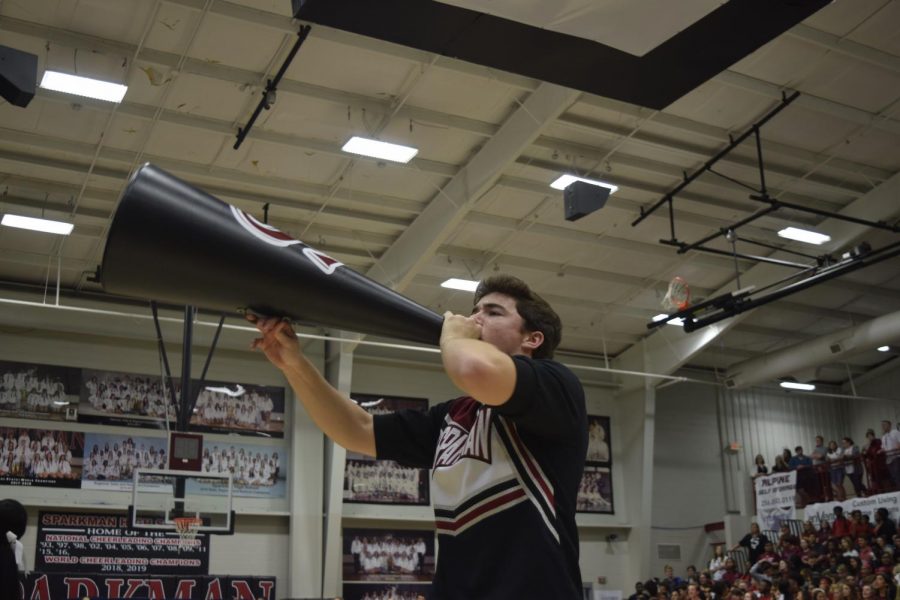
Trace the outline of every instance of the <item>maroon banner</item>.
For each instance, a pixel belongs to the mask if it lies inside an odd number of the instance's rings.
[[[92,573],[115,574],[133,576],[153,574],[182,575],[207,575],[209,562],[209,535],[200,532],[189,547],[180,547],[178,537],[163,531],[136,530],[129,527],[129,519],[125,514],[71,513],[40,511],[38,520],[37,547],[35,570],[41,572]]]
[[[45,573],[32,572],[27,579],[24,591],[26,600],[43,600],[120,599],[128,598],[147,600],[190,600],[197,597],[206,600],[275,600],[275,577],[235,576],[150,576],[142,577]]]

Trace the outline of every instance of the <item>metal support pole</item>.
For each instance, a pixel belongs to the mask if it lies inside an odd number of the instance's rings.
[[[640,215],[631,225],[636,226],[660,207],[663,203],[672,198],[697,178],[712,167],[717,162],[780,112],[800,96],[799,92],[795,92],[789,96],[783,98],[781,103],[741,135],[733,140],[723,149],[692,174],[684,178],[682,182],[647,210],[642,209]]]
[[[244,128],[239,128],[233,149],[238,149],[250,131],[262,111],[271,107],[275,93],[278,85],[295,56],[311,30],[311,26],[305,24],[298,32],[298,38],[275,77],[267,82],[267,86],[262,93],[262,98]]]
[[[184,307],[182,354],[181,387],[180,403],[179,406],[177,428],[178,431],[187,431],[191,416],[188,410],[189,399],[192,398],[191,387],[191,366],[192,344],[192,330],[195,311],[193,306],[188,305]]]

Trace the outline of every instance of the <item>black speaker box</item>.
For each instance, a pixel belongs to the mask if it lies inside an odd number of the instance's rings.
[[[565,219],[571,221],[577,220],[603,207],[610,194],[610,189],[580,181],[575,181],[564,189],[564,199]]]
[[[0,96],[15,106],[26,107],[33,98],[35,93],[37,74],[37,55],[0,45]]]

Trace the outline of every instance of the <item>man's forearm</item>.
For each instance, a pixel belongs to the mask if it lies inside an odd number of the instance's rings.
[[[306,357],[302,357],[302,362],[283,371],[295,394],[317,426],[333,441],[348,450],[375,457],[376,451],[372,416],[350,399],[331,386]]]
[[[457,338],[441,341],[441,355],[445,371],[456,386],[484,404],[497,405],[505,403],[514,392],[516,377],[515,366],[511,358],[492,345],[477,339]]]

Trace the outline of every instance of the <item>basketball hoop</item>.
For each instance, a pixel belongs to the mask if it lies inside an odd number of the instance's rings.
[[[661,302],[662,306],[669,311],[681,311],[688,307],[690,303],[690,289],[686,281],[680,277],[676,276],[670,282],[666,294]]]
[[[199,531],[199,528],[202,524],[202,519],[198,517],[175,517],[173,521],[177,533],[179,537],[178,546],[179,551],[184,550],[189,550],[195,545],[194,541]]]

